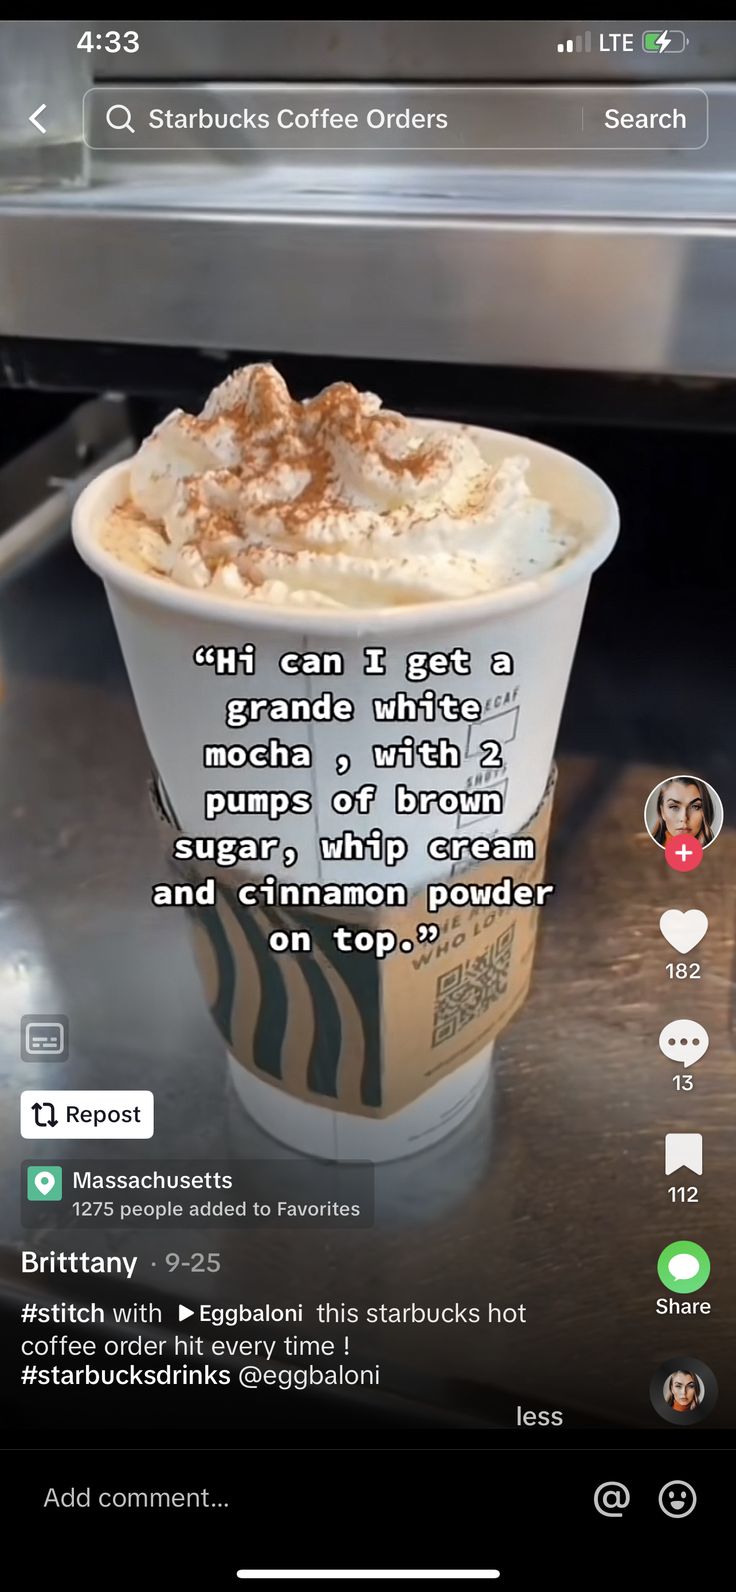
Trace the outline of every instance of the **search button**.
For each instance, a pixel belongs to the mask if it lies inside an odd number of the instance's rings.
[[[125,105],[121,104],[113,104],[106,109],[106,124],[114,131],[119,132],[125,130],[135,134],[130,108]],[[122,120],[114,113],[122,113]]]

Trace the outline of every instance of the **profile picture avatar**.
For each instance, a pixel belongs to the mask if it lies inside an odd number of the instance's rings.
[[[696,1410],[699,1410],[705,1396],[705,1384],[695,1371],[686,1371],[678,1370],[673,1372],[665,1380],[662,1390],[662,1395],[669,1409],[673,1410],[676,1415],[694,1415]]]
[[[717,1400],[718,1390],[716,1379],[711,1369],[701,1361],[690,1356],[683,1356],[666,1361],[654,1372],[650,1384],[650,1399],[657,1414],[667,1422],[685,1429],[699,1422],[710,1414]]]
[[[689,774],[674,774],[650,791],[645,806],[645,823],[648,833],[658,846],[665,847],[668,840],[690,837],[697,839],[704,850],[717,838],[723,823],[723,805],[717,792],[706,781]]]

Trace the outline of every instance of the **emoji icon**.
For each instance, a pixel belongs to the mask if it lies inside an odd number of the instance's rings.
[[[692,1066],[704,1056],[709,1046],[709,1036],[705,1028],[697,1022],[686,1019],[676,1019],[665,1026],[661,1031],[659,1037],[659,1046],[663,1056],[680,1063],[686,1067]]]
[[[675,950],[682,954],[687,954],[702,940],[708,929],[708,919],[705,913],[697,909],[692,909],[683,912],[676,909],[669,909],[662,914],[659,921],[660,929],[664,937]]]
[[[670,1518],[676,1519],[683,1518],[692,1513],[697,1503],[697,1495],[694,1489],[689,1483],[681,1481],[672,1481],[661,1488],[659,1495],[659,1505],[663,1512]]]

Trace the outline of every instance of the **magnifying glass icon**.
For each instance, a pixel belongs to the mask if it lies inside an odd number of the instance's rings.
[[[135,130],[132,121],[130,109],[123,104],[115,104],[108,107],[106,114],[106,120],[107,124],[112,130],[117,131],[127,130],[134,134]],[[113,113],[122,112],[123,119],[113,119]]]

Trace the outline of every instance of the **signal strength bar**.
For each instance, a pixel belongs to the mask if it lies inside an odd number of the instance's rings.
[[[592,47],[592,36],[591,31],[587,30],[583,35],[578,35],[573,38],[569,38],[557,44],[557,49],[558,53],[591,53]]]

